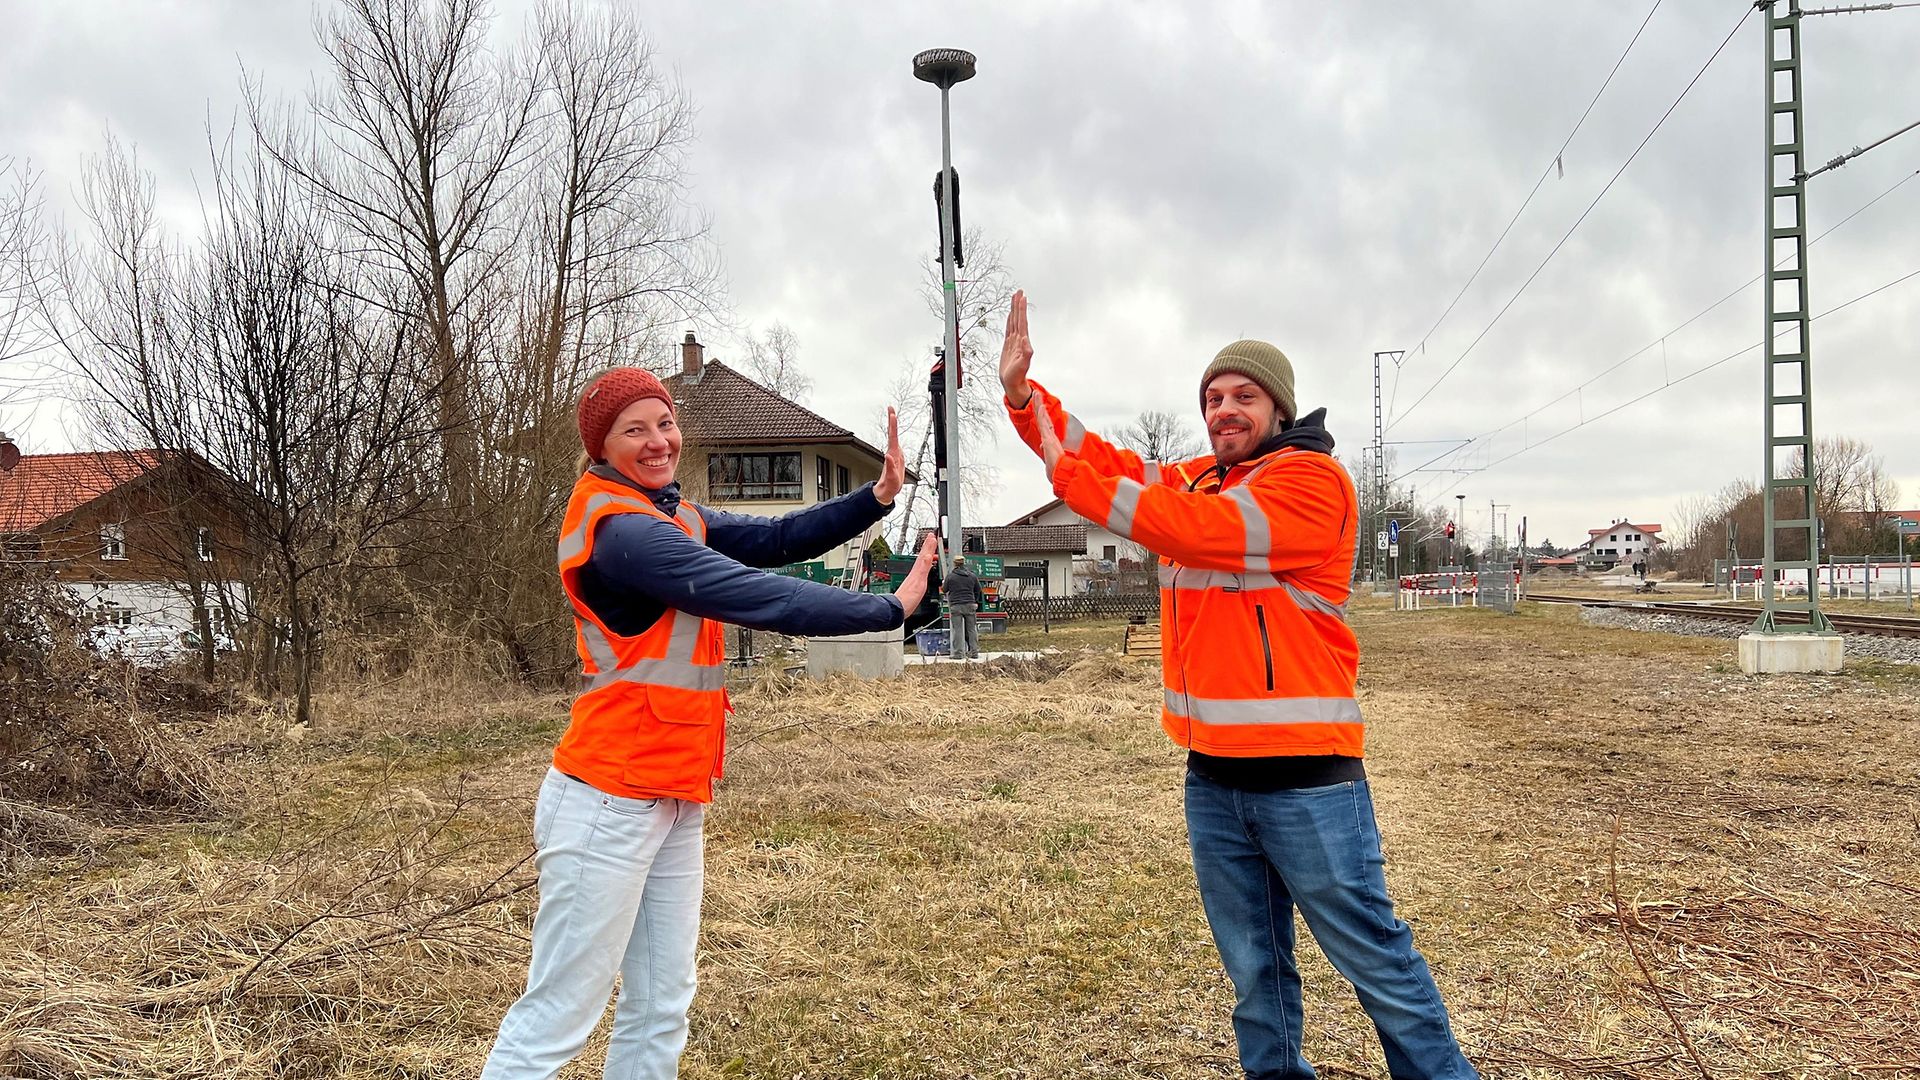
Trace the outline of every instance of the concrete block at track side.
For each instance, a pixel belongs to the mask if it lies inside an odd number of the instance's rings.
[[[1738,656],[1741,669],[1748,674],[1796,673],[1832,673],[1842,670],[1844,651],[1843,638],[1836,634],[1786,634],[1768,635],[1749,633],[1738,638]]]
[[[807,671],[810,677],[817,679],[834,672],[846,671],[862,677],[898,677],[904,672],[904,640],[902,628],[835,637],[812,637],[808,639]]]

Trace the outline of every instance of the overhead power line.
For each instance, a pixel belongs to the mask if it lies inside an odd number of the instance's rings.
[[[1661,4],[1661,0],[1656,0],[1580,116],[1523,201],[1513,214],[1488,251],[1435,322],[1407,354],[1409,358],[1423,350],[1428,340],[1456,307],[1504,241],[1549,176],[1562,168],[1565,153],[1632,50]]]
[[[1389,431],[1418,408],[1473,351],[1520,298],[1598,205],[1680,105],[1735,36],[1753,9],[1743,8],[1740,18],[1628,157],[1539,264],[1468,346],[1415,401],[1409,408],[1387,424],[1385,429]]]
[[[1471,471],[1480,472],[1493,468],[1581,428],[1611,416],[1616,413],[1761,348],[1762,342],[1756,342],[1693,370],[1681,376],[1574,424],[1547,437],[1529,444]],[[1880,293],[1920,276],[1920,269],[1916,269],[1813,316],[1810,321],[1817,321],[1852,306]],[[1436,497],[1443,497],[1462,481],[1456,481]],[[1776,339],[1790,333],[1790,329],[1776,334]]]
[[[1764,275],[1756,275],[1743,284],[1638,349],[1574,386],[1515,419],[1464,440],[1451,452],[1456,453],[1469,445],[1483,442],[1524,423],[1557,404],[1580,393],[1628,363],[1665,344],[1667,340],[1758,283]],[[1918,169],[1909,173],[1809,241],[1809,247],[1820,242],[1920,175]]]

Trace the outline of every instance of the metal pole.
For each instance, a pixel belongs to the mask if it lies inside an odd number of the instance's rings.
[[[953,258],[954,245],[953,222],[955,201],[951,157],[949,87],[944,81],[940,86],[942,134],[942,174],[943,200],[941,218],[941,258],[945,307],[947,362],[944,366],[945,415],[947,440],[948,508],[945,561],[949,566],[954,555],[965,551],[962,517],[962,494],[959,479],[959,368],[964,361],[959,346],[956,285]]]

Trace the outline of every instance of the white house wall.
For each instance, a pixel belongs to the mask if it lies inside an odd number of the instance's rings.
[[[164,581],[113,581],[109,582],[68,582],[64,586],[84,608],[101,609],[109,606],[131,610],[132,625],[182,630],[191,629],[195,622],[193,609],[182,585]],[[231,598],[235,610],[243,613],[248,610],[246,586],[236,582],[211,583],[208,589],[218,589]]]

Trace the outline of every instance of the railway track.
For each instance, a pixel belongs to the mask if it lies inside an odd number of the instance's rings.
[[[1525,599],[1538,602],[1621,608],[1631,610],[1735,622],[1754,622],[1758,617],[1759,609],[1726,604],[1613,599],[1545,594],[1528,594]],[[1914,617],[1829,613],[1827,617],[1837,631],[1850,634],[1863,634],[1904,638],[1920,638],[1920,618]],[[1805,615],[1795,612],[1776,613],[1776,620],[1785,623],[1806,623]]]

